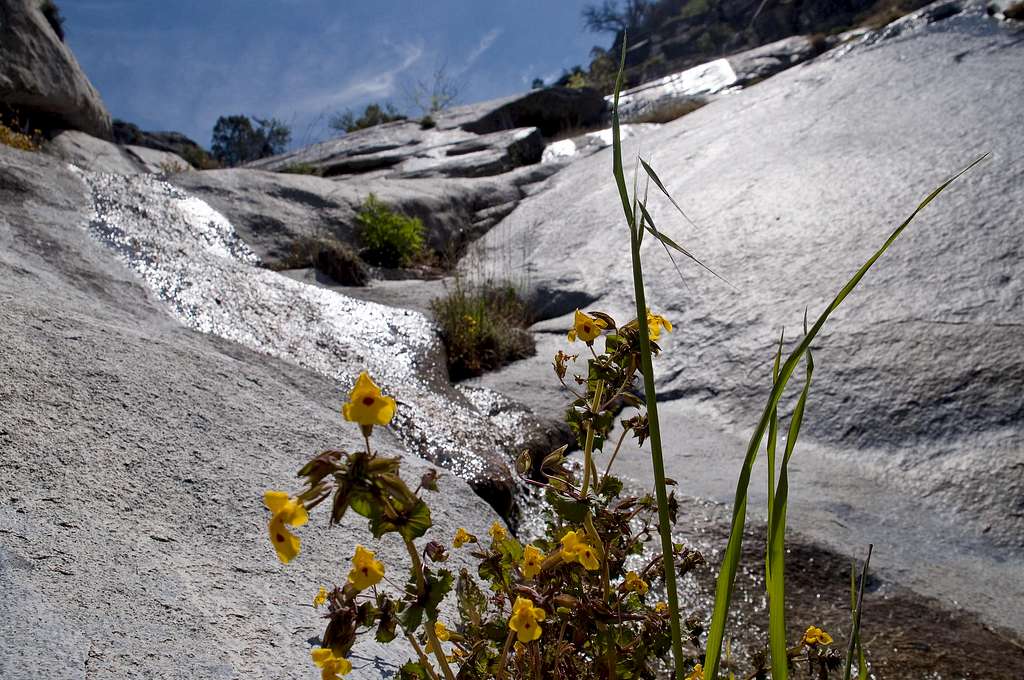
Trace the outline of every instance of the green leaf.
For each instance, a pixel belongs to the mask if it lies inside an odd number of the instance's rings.
[[[730,535],[717,582],[715,604],[706,647],[705,676],[710,680],[714,680],[717,675],[724,638],[726,617],[732,600],[736,572],[739,564],[746,510],[747,494],[751,471],[770,419],[772,410],[776,408],[783,391],[802,356],[830,316],[856,287],[870,269],[921,211],[953,182],[986,158],[986,153],[936,188],[922,201],[906,220],[897,227],[883,244],[862,266],[839,292],[806,334],[803,340],[787,359],[780,370],[780,377],[773,389],[757,426],[752,434],[737,484]]]
[[[431,572],[428,569],[425,573],[426,590],[425,601],[425,608],[431,621],[436,620],[440,603],[451,590],[454,583],[454,576],[452,572],[448,570],[439,570],[435,573]]]
[[[396,531],[402,536],[412,540],[423,536],[432,525],[429,507],[422,499],[414,498],[413,506],[407,509],[403,508],[399,510],[399,516],[395,518],[388,518],[374,506],[370,527],[375,538],[380,538],[383,534]]]
[[[398,676],[399,680],[429,680],[430,677],[422,665],[417,662],[410,661],[400,667]]]
[[[473,628],[478,628],[482,625],[487,608],[487,599],[472,576],[463,568],[460,572],[456,587],[456,599],[460,617],[467,626]]]
[[[786,517],[788,498],[788,465],[796,445],[810,388],[813,371],[813,358],[809,346],[806,353],[806,379],[796,407],[791,418],[784,455],[780,468],[778,486],[775,491],[769,527],[767,570],[769,603],[769,646],[773,679],[786,680],[789,665],[786,640],[784,570]]]
[[[546,499],[559,517],[568,523],[576,525],[582,524],[589,508],[585,502],[568,499],[550,490],[546,491]]]
[[[377,603],[379,610],[379,620],[375,638],[379,642],[386,644],[394,640],[397,635],[397,626],[398,622],[397,607],[396,603],[381,593],[378,597]]]

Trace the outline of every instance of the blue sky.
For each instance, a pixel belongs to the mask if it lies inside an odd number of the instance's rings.
[[[326,116],[349,107],[360,110],[371,101],[390,100],[404,109],[409,83],[428,78],[441,63],[462,85],[463,104],[528,90],[534,77],[552,79],[575,63],[587,64],[592,45],[610,43],[610,37],[584,32],[580,15],[588,0],[95,0],[58,0],[66,22],[67,41],[113,115],[151,130],[178,130],[208,147],[212,128],[219,115],[239,113],[280,118],[293,127],[293,144],[322,138]]]

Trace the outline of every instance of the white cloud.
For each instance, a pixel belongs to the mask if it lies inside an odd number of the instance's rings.
[[[390,64],[372,65],[363,69],[363,73],[347,81],[339,90],[314,94],[298,102],[290,103],[290,108],[299,113],[315,113],[327,110],[333,110],[354,104],[360,101],[373,98],[386,98],[394,94],[399,77],[417,63],[423,57],[424,49],[419,45],[408,44],[396,47],[400,61]]]
[[[495,42],[501,36],[503,29],[492,29],[481,37],[477,44],[467,57],[465,63],[460,72],[468,71],[475,63]]]

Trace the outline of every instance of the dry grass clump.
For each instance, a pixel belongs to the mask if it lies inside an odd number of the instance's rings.
[[[42,135],[41,131],[37,130],[31,135],[25,134],[17,130],[7,126],[4,122],[0,121],[0,143],[10,147],[25,151],[38,151],[40,144]],[[17,128],[16,121],[13,127]]]
[[[312,267],[328,276],[340,285],[355,286],[365,286],[370,278],[368,269],[355,251],[350,247],[332,236],[324,235],[314,235],[301,238],[292,244],[292,250],[288,257],[275,264],[271,268],[277,270],[294,269]]]
[[[536,351],[534,338],[527,328],[532,322],[532,313],[514,286],[505,282],[487,281],[480,284],[468,285],[457,277],[454,285],[444,296],[431,301],[431,308],[441,329],[441,339],[446,349],[449,374],[454,381],[476,376],[516,360],[532,356]]]

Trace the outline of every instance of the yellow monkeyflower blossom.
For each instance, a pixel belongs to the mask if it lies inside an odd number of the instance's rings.
[[[685,680],[704,680],[704,674],[702,664],[697,663],[692,670]]]
[[[642,595],[647,593],[649,588],[648,584],[634,571],[629,571],[625,577],[624,586],[625,590],[635,592]]]
[[[451,633],[444,624],[437,620],[434,624],[434,629],[435,635],[439,642],[445,642],[449,641],[451,637]],[[435,652],[431,639],[429,637],[425,646],[424,647],[424,652],[428,654]],[[437,652],[443,653],[444,649],[436,650]]]
[[[314,608],[318,608],[326,603],[327,595],[327,591],[325,587],[321,586],[318,592],[315,596],[312,603]]]
[[[375,553],[357,544],[353,562],[353,566],[348,575],[348,582],[353,584],[357,590],[364,590],[376,584],[384,577],[384,565],[374,558]]]
[[[337,680],[340,676],[347,675],[352,669],[351,663],[346,658],[335,656],[332,650],[327,648],[314,648],[311,652],[312,659],[316,666],[321,669],[321,676],[322,680]]]
[[[668,332],[673,332],[673,325],[663,316],[652,313],[648,308],[647,315],[647,321],[650,339],[656,341],[660,338],[662,328]]]
[[[269,490],[264,493],[264,503],[272,514],[268,527],[271,542],[281,562],[287,563],[296,557],[300,550],[300,540],[287,529],[285,525],[302,526],[308,522],[308,514],[304,506],[300,501],[290,498],[286,492]]]
[[[544,554],[537,548],[533,544],[525,546],[522,562],[520,566],[523,576],[528,579],[532,579],[540,572],[542,564],[544,560]]]
[[[476,537],[468,532],[464,528],[460,527],[457,530],[453,540],[453,545],[455,549],[461,548],[464,544],[477,542]]]
[[[496,541],[500,541],[507,538],[507,533],[504,527],[496,519],[492,524],[488,531],[489,535]]]
[[[593,318],[577,309],[574,316],[574,323],[573,328],[569,330],[567,336],[569,341],[573,342],[579,339],[589,344],[600,335],[606,324],[603,320]]]
[[[509,620],[509,628],[516,633],[517,640],[522,643],[528,643],[540,637],[542,630],[539,622],[543,621],[545,617],[545,610],[535,606],[531,600],[518,596],[513,607],[513,613]]]
[[[380,388],[375,384],[366,371],[362,371],[350,393],[350,401],[342,406],[342,413],[345,419],[369,427],[376,425],[386,426],[394,416],[397,404],[393,398],[382,395]]]
[[[822,629],[814,626],[809,626],[805,632],[801,641],[801,645],[808,645],[812,646],[820,644],[826,646],[832,644],[833,640],[831,636]]]
[[[585,531],[578,530],[567,533],[560,541],[562,546],[561,552],[563,560],[567,562],[578,562],[588,570],[596,570],[600,567],[597,555],[587,539]]]
[[[654,609],[656,613],[661,614],[665,614],[669,612],[669,608],[668,604],[662,601],[660,601],[655,604]]]

